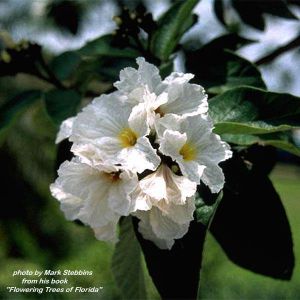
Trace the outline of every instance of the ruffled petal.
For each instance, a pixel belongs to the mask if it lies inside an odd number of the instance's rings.
[[[183,146],[186,143],[187,139],[186,133],[181,133],[177,131],[171,130],[167,129],[169,130],[165,130],[162,138],[160,144],[159,150],[164,154],[171,157],[174,161],[175,160],[181,159],[180,150]]]
[[[107,241],[112,243],[116,243],[118,240],[116,229],[119,218],[116,218],[116,219],[108,223],[107,225],[100,227],[93,228],[93,229],[95,236],[98,240]]]
[[[157,236],[154,232],[151,225],[150,220],[150,213],[148,212],[143,212],[139,211],[134,214],[134,215],[139,218],[138,229],[138,230],[142,235],[144,239],[152,241],[158,248],[163,249],[171,249],[174,243],[174,239],[162,239],[158,237]]]
[[[157,87],[161,82],[161,77],[160,77],[158,68],[151,64],[145,61],[145,59],[140,57],[136,59],[138,66],[138,70],[131,68],[126,68],[120,71],[120,80],[113,84],[118,90],[124,93],[129,93],[142,85],[147,86],[150,92],[154,92]]]
[[[157,171],[147,176],[140,181],[140,186],[142,191],[153,199],[153,203],[159,203],[158,200],[163,200],[169,203],[180,204],[184,204],[187,198],[193,196],[196,191],[196,183],[192,182],[183,176],[179,176],[175,174],[163,163],[157,170]]]
[[[131,199],[132,199],[131,203],[132,205],[131,210],[132,212],[141,211],[146,211],[151,209],[152,207],[153,198],[143,192],[139,185],[138,185],[134,191],[130,194]]]
[[[115,212],[123,216],[129,215],[133,210],[134,204],[131,202],[136,201],[129,195],[138,187],[138,178],[136,174],[128,171],[124,171],[119,174],[120,179],[112,183],[107,200],[110,208]]]
[[[133,108],[128,120],[129,126],[134,132],[138,134],[138,136],[145,136],[150,133],[150,129],[147,122],[147,108],[146,108],[144,103],[140,103]]]
[[[225,178],[222,169],[217,165],[208,165],[204,171],[201,179],[210,189],[212,193],[218,193],[223,187],[225,182]]]
[[[186,224],[193,220],[193,214],[195,210],[195,198],[194,196],[186,199],[185,203],[180,205],[169,202],[163,201],[159,201],[156,205],[162,213],[164,217],[165,216],[169,218],[174,222],[180,224]]]
[[[102,95],[101,97],[97,98],[80,113],[78,115],[73,125],[73,131],[70,140],[74,142],[85,143],[89,143],[104,137],[117,137],[122,129],[128,127],[128,119],[132,109],[122,102],[118,94],[113,93],[108,95]]]
[[[204,91],[204,90],[201,86],[194,84],[184,83],[186,84],[178,84],[177,82],[171,84],[168,88],[168,102],[160,106],[160,110],[165,114],[171,113],[180,115],[185,116],[190,115],[203,114],[207,112],[208,110],[207,96]]]
[[[190,180],[195,183],[200,184],[200,180],[204,171],[206,167],[207,166],[197,163],[199,162],[193,161],[186,161],[186,162],[181,159],[178,159],[177,161],[184,176],[185,176]]]
[[[60,207],[64,214],[67,220],[76,220],[78,217],[79,212],[83,204],[83,200],[70,194],[63,191],[63,187],[61,186],[57,183],[54,183],[50,185],[50,190],[53,197],[60,201]]]
[[[61,123],[60,128],[55,141],[56,144],[60,143],[63,140],[70,137],[70,136],[72,132],[73,124],[75,120],[75,117],[72,117],[65,120]]]
[[[166,240],[177,239],[181,238],[182,237],[187,233],[189,226],[189,222],[184,224],[179,224],[173,221],[165,215],[164,216],[162,212],[159,208],[154,207],[149,211],[150,217],[150,224],[154,233],[158,238]]]
[[[152,147],[149,141],[146,137],[142,137],[137,140],[137,142],[134,147],[130,147],[123,149],[120,155],[121,161],[122,159],[123,166],[133,171],[140,173],[148,169],[151,170],[155,170],[160,163],[160,157],[156,154],[156,150]]]

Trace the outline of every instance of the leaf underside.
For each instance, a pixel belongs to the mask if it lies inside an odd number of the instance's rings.
[[[198,284],[200,276],[199,272],[201,267],[202,253],[206,232],[206,228],[203,224],[195,222],[196,221],[191,222],[188,233],[181,239],[176,241],[171,250],[162,250],[158,248],[151,242],[144,239],[138,231],[138,219],[134,218],[133,220],[136,234],[143,251],[149,272],[156,287],[162,298],[163,299],[195,299],[197,296]]]
[[[294,266],[293,242],[290,228],[286,214],[280,198],[267,175],[262,172],[257,171],[257,169],[249,170],[239,157],[235,157],[223,164],[223,169],[227,180],[223,191],[224,195],[222,200],[218,207],[211,225],[210,230],[229,258],[238,265],[257,273],[275,278],[288,280],[291,278]]]

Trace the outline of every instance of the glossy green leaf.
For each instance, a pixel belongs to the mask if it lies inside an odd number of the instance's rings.
[[[158,27],[157,31],[153,35],[151,42],[151,49],[154,55],[161,59],[163,61],[167,60],[177,45],[184,32],[190,28],[194,23],[194,18],[192,14],[191,15],[192,11],[199,1],[200,0],[179,0],[174,3],[171,7],[158,21]]]
[[[223,138],[221,139],[228,142],[234,144],[242,146],[250,146],[256,144],[264,146],[272,146],[277,148],[288,152],[293,154],[297,156],[300,156],[300,148],[296,146],[293,142],[287,139],[282,139],[281,137],[277,137],[273,135],[262,135],[256,136],[258,135],[238,134],[224,134],[220,136]]]
[[[96,55],[100,56],[117,57],[134,58],[138,56],[139,54],[140,53],[135,50],[127,48],[123,49],[118,48],[112,45],[113,37],[113,36],[109,34],[110,35],[105,35],[89,42],[87,44],[77,51],[79,55],[88,56],[92,56]]]
[[[45,94],[45,99],[46,109],[49,115],[53,121],[56,125],[60,125],[62,121],[76,114],[79,105],[81,100],[81,96],[74,90],[62,90],[56,89],[50,91]]]
[[[289,94],[269,92],[264,90],[251,87],[238,87],[228,91],[211,99],[209,103],[210,107],[210,114],[214,121],[216,127],[215,130],[216,133],[242,134],[263,134],[272,132],[288,130],[300,125],[300,98]]]
[[[285,210],[278,195],[266,173],[259,172],[259,169],[249,167],[247,162],[235,152],[234,157],[221,164],[226,180],[223,192],[223,197],[218,207],[210,226],[210,230],[229,258],[238,265],[254,272],[275,278],[289,280],[292,275],[295,263],[291,230]]]
[[[120,290],[123,299],[147,299],[144,275],[142,265],[142,255],[140,247],[135,235],[133,228],[131,217],[127,217],[120,222],[120,232],[119,241],[116,245],[112,260],[112,271],[117,285]]]
[[[288,125],[284,125],[274,126],[262,121],[255,121],[253,122],[242,122],[244,123],[236,122],[220,122],[216,124],[215,123],[215,127],[214,132],[218,134],[228,133],[237,134],[263,134],[276,132],[281,131],[285,131],[293,129],[298,127],[296,127]]]
[[[245,39],[235,34],[228,34],[217,38],[195,51],[186,51],[186,65],[187,71],[195,74],[195,81],[205,87],[209,92],[218,93],[233,87],[241,85],[250,85],[263,88],[265,85],[262,79],[259,71],[252,63],[228,50],[235,50],[243,45],[251,43],[252,41]]]
[[[203,184],[201,184],[197,189],[197,195],[195,199],[195,205],[196,207],[194,215],[195,215],[195,221],[200,222],[208,228],[216,209],[222,198],[223,194],[221,191],[219,194],[215,194],[211,193],[208,187]]]
[[[65,52],[54,58],[51,63],[51,68],[54,73],[59,80],[65,80],[69,78],[77,68],[79,66],[81,59],[79,55],[75,52]]]
[[[224,59],[226,66],[226,76],[224,79],[225,82],[220,86],[216,86],[209,88],[207,92],[219,94],[235,87],[246,85],[248,86],[252,86],[260,88],[267,88],[263,80],[260,72],[256,66],[249,61],[239,56],[228,50],[224,50]]]
[[[30,91],[23,92],[14,97],[1,106],[0,107],[0,130],[8,125],[14,118],[17,114],[29,106],[36,101],[41,98],[42,94],[41,91],[35,90],[28,90]]]

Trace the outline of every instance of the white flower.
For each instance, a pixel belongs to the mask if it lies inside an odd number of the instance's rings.
[[[151,145],[147,137],[149,131],[149,127],[145,121],[146,117],[146,112],[137,107],[133,109],[122,102],[121,97],[118,93],[113,93],[108,95],[104,95],[96,99],[79,113],[74,122],[72,132],[70,139],[74,143],[73,150],[78,155],[84,156],[83,152],[87,151],[87,145],[92,145],[93,153],[99,155],[102,161],[113,164],[121,164],[123,167],[140,173],[147,169],[155,170],[160,163],[160,159]]]
[[[173,173],[166,165],[162,164],[157,171],[149,175],[140,181],[140,184],[136,191],[133,195],[139,200],[152,206],[150,210],[137,211],[133,214],[140,219],[139,226],[139,230],[145,239],[152,240],[160,249],[170,249],[174,243],[174,239],[178,239],[184,236],[188,230],[190,222],[193,218],[193,213],[195,208],[194,201],[194,197],[196,190],[196,183],[192,182],[183,176],[179,176]]]
[[[78,219],[93,228],[97,237],[104,240],[115,240],[115,228],[120,216],[127,216],[137,207],[135,200],[129,195],[136,189],[138,182],[137,174],[124,170],[119,170],[114,167],[102,166],[102,168],[94,168],[81,162],[76,158],[62,164],[58,171],[58,177],[55,182],[50,187],[51,193],[61,204],[61,208],[67,219],[72,220]]]
[[[176,114],[182,116],[192,115],[202,113],[206,113],[208,109],[207,98],[203,88],[199,85],[187,83],[195,75],[174,72],[162,81],[159,75],[159,70],[153,65],[146,62],[144,58],[137,58],[137,63],[139,67],[137,70],[130,67],[123,69],[120,73],[120,80],[113,85],[125,96],[124,101],[132,105],[141,105],[147,113],[148,125],[153,128],[156,115],[161,117],[168,114]]]
[[[212,132],[213,126],[212,122],[208,116],[197,115],[184,118],[170,117],[161,121],[165,130],[164,129],[160,144],[159,150],[165,155],[169,156],[178,163],[182,174],[194,182],[200,185],[200,179],[210,188],[213,193],[219,192],[223,187],[225,179],[222,170],[217,164],[231,157],[232,153],[227,143],[221,141],[220,137]]]
[[[71,161],[63,163],[58,171],[58,178],[50,187],[52,194],[61,204],[61,208],[69,220],[78,219],[92,227],[97,238],[103,240],[116,241],[116,226],[120,217],[131,214],[139,218],[138,229],[145,239],[152,240],[160,249],[171,249],[176,239],[182,238],[187,232],[194,213],[196,186],[202,181],[214,192],[218,192],[223,187],[225,179],[219,163],[231,157],[232,153],[226,143],[221,141],[219,136],[213,133],[213,123],[207,114],[208,110],[207,96],[201,86],[189,83],[194,75],[174,72],[169,76],[162,80],[156,67],[146,62],[144,58],[137,58],[138,69],[126,68],[120,72],[120,80],[114,84],[118,91],[96,98],[75,117],[68,119],[62,123],[56,142],[68,138],[73,144],[71,150],[76,157]]]

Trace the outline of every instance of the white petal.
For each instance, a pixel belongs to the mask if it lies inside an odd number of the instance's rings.
[[[232,157],[232,152],[229,145],[221,140],[219,136],[213,133],[212,132],[208,140],[202,144],[200,150],[202,155],[198,158],[204,162],[208,162],[207,161],[216,163],[217,164],[222,161],[226,160],[231,157]]]
[[[183,176],[179,176],[173,173],[166,165],[162,164],[157,170],[157,171],[147,176],[140,181],[140,186],[142,191],[153,199],[153,203],[158,203],[158,201],[164,199],[167,203],[171,202],[175,204],[184,204],[187,197],[190,197],[194,195],[196,191],[196,184],[192,182]]]
[[[175,204],[171,202],[167,203],[166,201],[159,201],[156,205],[162,213],[163,216],[167,216],[169,218],[173,221],[179,224],[186,224],[193,220],[193,214],[195,210],[195,201],[194,196],[187,199],[186,203],[179,205]]]
[[[160,162],[160,158],[156,153],[156,149],[153,149],[149,141],[146,137],[142,137],[137,140],[137,143],[133,147],[129,147],[122,150],[120,157],[125,167],[133,171],[140,173],[147,169],[151,170],[155,170],[158,166]]]
[[[177,131],[169,130],[165,130],[161,142],[159,149],[162,153],[166,155],[171,157],[173,160],[177,160],[181,158],[181,155],[179,154],[180,150],[186,142],[187,141],[187,137],[185,133],[181,133]]]
[[[137,175],[131,172],[127,171],[123,171],[120,175],[120,179],[112,184],[109,193],[107,200],[111,209],[115,212],[123,216],[126,216],[133,211],[132,209],[135,205],[131,202],[134,201],[130,195],[138,186],[138,179]]]
[[[161,78],[159,74],[159,70],[155,66],[151,64],[146,62],[144,58],[140,57],[136,60],[139,66],[138,70],[131,68],[126,68],[120,71],[120,80],[113,85],[120,91],[124,93],[129,93],[142,85],[147,86],[150,92],[154,92],[156,88],[161,82]]]
[[[60,143],[63,140],[70,137],[70,136],[72,132],[73,123],[75,119],[75,117],[72,117],[65,120],[61,123],[60,128],[55,141],[56,144]]]
[[[206,113],[208,110],[207,96],[205,93],[203,88],[199,85],[186,83],[184,84],[172,83],[168,88],[168,102],[160,107],[160,110],[166,114],[171,113],[181,115],[193,115],[202,113]]]
[[[116,137],[122,129],[128,127],[128,119],[132,108],[122,102],[116,93],[113,93],[108,95],[102,95],[101,97],[97,98],[80,113],[78,115],[73,125],[73,131],[70,140],[74,142],[85,143],[85,142],[89,143],[94,141],[103,137]]]
[[[171,249],[174,243],[174,239],[162,239],[157,237],[153,231],[150,222],[150,216],[149,212],[138,212],[133,215],[136,215],[140,220],[138,226],[138,231],[142,234],[143,238],[152,241],[158,248],[163,249]]]
[[[98,240],[107,241],[112,243],[116,243],[118,240],[116,230],[118,219],[117,217],[117,219],[108,223],[107,225],[100,227],[93,228],[95,235],[95,236]]]
[[[201,179],[210,189],[212,192],[213,193],[218,193],[223,187],[225,182],[225,178],[222,170],[219,166],[215,165],[210,165],[208,166],[207,166],[203,173],[203,175]]]
[[[97,169],[93,168],[88,165],[79,162],[75,158],[70,162],[66,162],[62,164],[58,171],[59,176],[54,184],[58,185],[63,192],[71,195],[82,200],[82,204],[77,216],[73,215],[73,217],[81,220],[81,221],[94,227],[104,226],[112,220],[116,218],[117,214],[110,208],[107,200],[110,188],[111,188],[110,183],[102,173]]]
[[[167,188],[165,180],[163,174],[163,168],[161,165],[155,172],[147,176],[141,180],[140,181],[140,187],[143,192],[152,198],[153,198],[152,202],[157,202],[157,201],[162,199],[167,198]]]
[[[64,213],[67,220],[74,220],[78,218],[78,215],[83,203],[82,199],[76,197],[71,194],[67,193],[64,192],[62,187],[58,184],[54,183],[50,185],[50,190],[53,197],[60,201],[60,207],[61,209]]]
[[[190,180],[195,183],[200,184],[200,179],[206,167],[205,165],[201,164],[198,163],[200,162],[192,161],[183,161],[183,159],[179,158],[177,161],[184,176],[185,176]]]
[[[130,114],[128,122],[131,129],[140,136],[144,136],[148,134],[150,130],[147,121],[147,111],[144,103],[140,103],[133,108],[131,114]]]
[[[185,203],[187,198],[192,196],[194,195],[196,191],[197,185],[196,183],[191,181],[187,178],[183,176],[179,176],[175,174],[166,166],[164,166],[164,177],[166,182],[167,190],[167,198],[168,202],[176,204],[183,204]]]
[[[163,83],[165,83],[169,85],[173,83],[183,84],[188,83],[193,77],[194,79],[194,75],[190,73],[173,72],[163,80]]]
[[[165,131],[165,130],[169,129],[175,131],[180,131],[181,125],[182,120],[183,118],[177,115],[173,114],[168,114],[164,116],[164,117],[156,119],[155,123],[155,127],[158,139],[162,138]]]
[[[73,143],[71,150],[76,156],[78,156],[81,162],[84,163],[94,166],[102,165],[103,163],[103,156],[98,148],[94,145],[90,143],[88,144]]]
[[[134,212],[139,211],[137,210],[143,211],[150,210],[152,206],[152,198],[141,190],[140,186],[137,186],[135,190],[130,194],[132,207],[131,206],[131,211]]]
[[[187,232],[189,227],[190,222],[183,224],[179,224],[173,221],[169,218],[163,214],[161,210],[155,207],[153,207],[149,212],[145,212],[150,214],[150,224],[154,234],[160,239],[169,240],[182,238]]]

